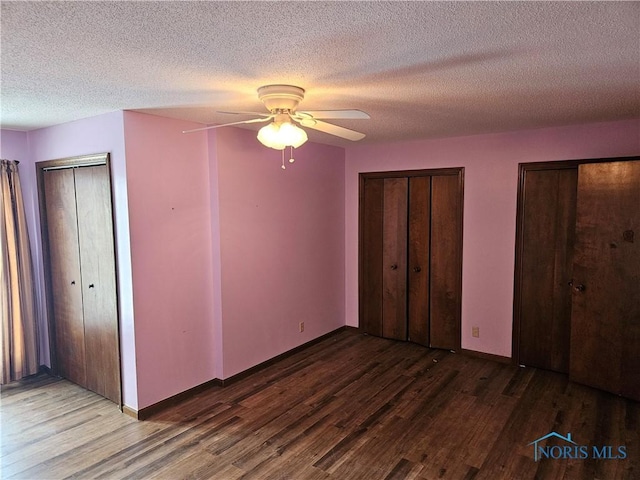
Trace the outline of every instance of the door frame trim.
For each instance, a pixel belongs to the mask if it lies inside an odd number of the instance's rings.
[[[446,175],[458,177],[460,197],[459,198],[459,208],[457,213],[461,221],[458,236],[460,244],[459,261],[458,271],[456,277],[457,289],[460,294],[460,304],[456,315],[457,326],[459,333],[455,347],[456,352],[461,350],[461,338],[462,334],[461,323],[462,288],[463,242],[464,218],[464,179],[465,167],[448,167],[441,168],[413,170],[393,171],[359,172],[358,209],[358,325],[361,325],[360,318],[363,302],[362,294],[363,264],[362,252],[363,242],[364,208],[364,187],[365,179],[377,179],[407,177],[438,176],[444,176]]]
[[[43,272],[45,291],[47,321],[51,367],[52,374],[58,375],[58,364],[55,331],[55,319],[53,305],[52,285],[48,230],[44,184],[44,171],[105,165],[108,171],[111,209],[112,230],[114,250],[116,297],[116,324],[118,340],[117,358],[119,369],[120,396],[118,405],[122,410],[123,400],[121,343],[120,294],[118,260],[118,247],[116,235],[115,208],[115,200],[113,188],[113,177],[109,152],[96,154],[90,154],[37,162],[35,163],[40,223],[40,230],[42,250]]]
[[[521,319],[523,274],[522,270],[524,239],[524,203],[526,199],[525,184],[525,176],[528,171],[557,170],[577,168],[582,164],[615,162],[640,160],[640,156],[628,156],[624,157],[617,157],[582,159],[519,163],[517,195],[516,228],[515,251],[514,278],[513,315],[512,324],[512,351],[511,360],[513,364],[520,365],[520,345]]]

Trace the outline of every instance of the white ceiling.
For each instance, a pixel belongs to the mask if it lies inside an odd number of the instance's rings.
[[[295,84],[308,90],[300,109],[361,109],[371,114],[371,120],[334,121],[368,134],[362,143],[443,137],[640,117],[640,2],[196,2],[15,2],[1,1],[1,96],[0,125],[7,129],[30,130],[117,110],[135,110],[205,123],[222,123],[248,118],[216,114],[216,110],[263,110],[255,92],[259,86],[272,83]],[[315,131],[309,139],[340,146],[349,143]]]

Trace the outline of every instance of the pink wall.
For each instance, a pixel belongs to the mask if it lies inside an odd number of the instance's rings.
[[[630,120],[617,122],[445,139],[349,147],[346,152],[346,232],[345,236],[346,260],[346,324],[358,326],[358,174],[362,172],[451,167],[465,167],[462,315],[462,348],[510,357],[511,349],[516,205],[517,197],[518,163],[635,155],[640,154],[640,120]],[[474,339],[471,335],[471,326],[480,327],[480,337]]]
[[[112,187],[114,191],[114,209],[119,288],[121,355],[122,365],[123,403],[132,408],[137,408],[137,385],[136,381],[131,272],[131,261],[129,245],[129,222],[126,183],[123,119],[123,112],[113,112],[95,117],[28,132],[29,157],[28,164],[29,179],[27,183],[33,209],[28,215],[35,229],[37,246],[35,256],[38,260],[37,273],[40,279],[40,291],[44,293],[44,287],[36,179],[35,178],[35,162],[88,154],[109,152],[111,156]],[[21,179],[23,171],[21,162]]]
[[[284,171],[280,168],[281,153],[260,145],[252,131],[227,127],[214,133],[209,161],[216,170],[219,207],[223,359],[222,378],[226,378],[344,325],[344,149],[308,143],[295,152],[296,162]],[[305,331],[299,334],[298,327],[301,321],[305,321]]]
[[[214,376],[218,379],[224,379],[223,330],[222,299],[221,253],[220,240],[220,215],[218,157],[217,153],[218,143],[218,130],[211,129],[206,133],[208,137],[209,172],[209,189],[211,221],[211,244],[213,279],[213,315],[212,319],[214,332],[213,346],[214,362]]]
[[[145,407],[214,378],[213,280],[211,238],[211,223],[207,137],[205,133],[184,135],[180,131],[200,126],[192,123],[133,112],[124,112],[124,118],[129,206],[138,387],[138,408]]]
[[[0,158],[10,160],[26,161],[28,154],[28,145],[27,132],[2,129],[4,130],[0,130]]]

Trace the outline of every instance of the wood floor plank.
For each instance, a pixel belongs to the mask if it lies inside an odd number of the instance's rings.
[[[640,404],[584,386],[573,384],[562,374],[502,364],[440,350],[344,331],[223,388],[213,387],[140,423],[118,411],[111,402],[66,381],[42,375],[1,388],[0,478],[12,479],[125,479],[318,480],[547,479],[636,479],[640,471]],[[535,463],[530,442],[552,431],[572,435],[580,444],[626,446],[627,459],[543,459]],[[550,446],[562,446],[562,440],[551,438],[545,441]]]

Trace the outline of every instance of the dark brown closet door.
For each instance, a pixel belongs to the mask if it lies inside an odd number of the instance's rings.
[[[430,277],[430,346],[434,348],[458,349],[460,341],[461,287],[461,255],[462,251],[461,238],[462,225],[460,179],[458,175],[440,175],[431,177],[431,241],[430,258],[431,264]]]
[[[456,349],[460,347],[461,268],[462,244],[462,169],[397,172],[361,174],[359,285],[360,324],[364,332],[392,339],[405,340],[437,348]]]
[[[621,162],[584,164],[579,167],[574,259],[570,365],[570,376],[573,380],[640,401],[640,182],[640,161]]]
[[[120,372],[115,269],[115,262],[109,173],[106,165],[75,168],[79,246],[83,280],[83,305],[86,353],[86,387],[117,403],[120,403]]]
[[[409,222],[408,229],[409,233],[408,254],[408,340],[422,345],[429,346],[429,312],[430,294],[429,290],[430,258],[431,176],[409,178]]]
[[[520,337],[519,342],[520,364],[567,373],[569,369],[569,355],[571,320],[571,300],[572,256],[574,237],[577,179],[577,167],[562,169],[530,170],[525,173],[524,184],[523,231],[520,318]]]
[[[382,297],[383,245],[382,241],[384,198],[384,181],[381,177],[373,179],[364,179],[361,201],[363,212],[361,220],[360,275],[360,327],[367,333],[378,336],[382,336]]]
[[[382,269],[383,273],[383,337],[401,340],[407,340],[407,234],[408,178],[384,178],[383,244]]]
[[[82,286],[79,253],[74,178],[73,169],[65,170],[53,170],[44,172],[43,182],[47,205],[47,217],[46,222],[49,248],[51,291],[55,328],[55,354],[58,373],[76,384],[86,385],[84,326],[82,298]]]

